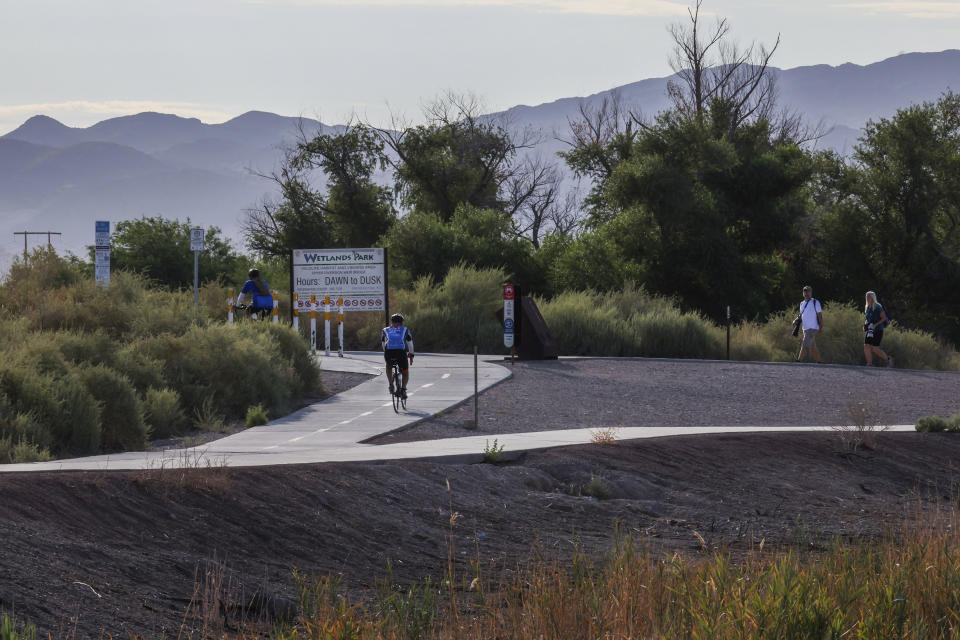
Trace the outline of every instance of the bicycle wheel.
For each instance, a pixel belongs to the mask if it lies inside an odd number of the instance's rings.
[[[401,380],[402,380],[399,368],[396,364],[392,364],[391,367],[394,389],[392,393],[392,400],[395,413],[399,413],[400,406],[402,401],[400,391]]]

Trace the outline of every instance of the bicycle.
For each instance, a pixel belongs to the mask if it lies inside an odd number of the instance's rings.
[[[237,305],[234,305],[235,321],[239,321],[248,319],[253,320],[263,321],[268,319],[272,313],[272,309],[268,308],[264,308],[254,309],[246,304],[241,304]]]
[[[391,374],[394,385],[393,393],[391,393],[393,406],[395,413],[399,413],[400,409],[406,410],[406,399],[402,394],[402,372],[398,363],[394,362],[391,365]]]

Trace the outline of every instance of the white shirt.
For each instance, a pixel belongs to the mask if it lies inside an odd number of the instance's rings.
[[[800,314],[802,318],[802,327],[804,330],[811,329],[820,329],[817,314],[823,311],[819,301],[812,297],[809,301],[800,302]]]

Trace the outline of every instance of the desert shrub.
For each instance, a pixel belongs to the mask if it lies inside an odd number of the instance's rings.
[[[186,410],[192,412],[212,397],[214,411],[228,417],[242,418],[247,407],[252,403],[261,403],[271,412],[282,413],[288,408],[295,393],[301,386],[292,363],[281,356],[277,342],[271,338],[271,330],[268,323],[245,323],[233,326],[215,325],[193,328],[182,336],[164,334],[141,340],[141,350],[146,356],[162,363],[164,379],[180,393]],[[306,344],[290,341],[306,351]]]
[[[952,367],[951,357],[953,349],[937,341],[935,337],[925,332],[903,328],[895,322],[885,332],[884,339],[881,346],[886,352],[894,357],[897,367],[916,369],[944,370]]]
[[[39,446],[37,442],[49,442],[49,435],[30,413],[18,413],[10,406],[6,396],[0,396],[0,437],[5,443],[0,448],[0,463],[6,462],[26,462],[35,460],[23,458],[25,454],[29,457],[31,447],[39,453],[46,453],[46,449]]]
[[[145,393],[143,401],[144,419],[149,429],[152,438],[165,438],[181,434],[188,425],[188,421],[181,405],[180,395],[175,390],[167,388],[160,389],[156,388],[148,388]]]
[[[36,248],[24,256],[17,256],[7,272],[0,296],[4,306],[20,310],[23,302],[35,298],[39,292],[65,287],[77,283],[86,277],[82,266],[64,259],[57,255],[54,250],[46,248]]]
[[[245,420],[245,427],[252,427],[267,424],[269,421],[267,412],[262,405],[259,404],[248,407]]]
[[[227,431],[227,426],[223,415],[217,411],[216,404],[213,395],[204,399],[201,405],[194,409],[194,426],[201,431],[223,432]]]
[[[118,350],[114,357],[113,367],[133,384],[134,388],[143,395],[150,389],[160,390],[168,386],[163,374],[163,362],[153,358],[144,352],[142,342],[138,340],[130,343]]]
[[[117,341],[101,330],[92,332],[66,331],[57,332],[53,335],[65,360],[75,364],[112,364],[118,345]]]
[[[946,431],[954,433],[960,432],[960,414],[953,414],[947,421]]]
[[[279,358],[286,360],[293,368],[296,381],[298,385],[294,390],[297,395],[308,392],[317,392],[322,391],[320,371],[315,360],[301,338],[290,327],[280,323],[260,323],[256,330],[266,335],[273,343]],[[249,326],[246,330],[250,330]]]
[[[946,420],[938,416],[927,416],[919,419],[916,424],[915,429],[919,432],[935,433],[945,431],[949,425]]]
[[[641,355],[648,357],[703,358],[718,358],[721,354],[721,347],[712,331],[710,323],[697,313],[662,312],[646,313],[631,317],[630,321],[638,338]]]
[[[0,405],[5,415],[21,415],[30,416],[30,426],[26,435],[29,440],[41,447],[60,452],[87,454],[97,452],[100,443],[99,408],[95,400],[72,371],[62,376],[44,375],[35,370],[5,362],[0,368]]]
[[[613,307],[601,308],[597,303],[597,296],[589,292],[568,292],[548,301],[538,301],[538,305],[543,316],[563,355],[603,355],[607,356],[634,355],[639,351],[639,345],[634,343],[635,336],[629,331],[627,324],[622,315]]]
[[[590,481],[583,485],[582,490],[583,495],[592,497],[598,500],[604,500],[610,498],[612,494],[612,490],[606,479],[601,476],[591,475]]]
[[[719,336],[715,326],[698,314],[680,311],[671,299],[649,294],[627,283],[620,292],[599,293],[590,291],[566,292],[550,300],[538,300],[538,305],[563,355],[578,355],[717,358],[722,354]]]
[[[0,436],[0,464],[37,462],[48,461],[51,457],[48,451],[39,447],[35,444],[23,437],[15,439],[11,436],[4,437]]]
[[[101,448],[106,451],[119,451],[143,449],[146,445],[149,433],[143,418],[143,408],[134,388],[128,379],[118,372],[103,365],[83,367],[78,370],[78,376],[92,396],[97,400],[101,408]]]
[[[790,354],[785,351],[778,351],[762,332],[760,325],[754,323],[740,322],[731,326],[730,349],[730,355],[732,360],[765,362],[778,361],[787,361],[793,358],[796,354]],[[719,339],[725,351],[726,345],[726,327],[718,327]]]
[[[462,265],[450,269],[442,283],[436,283],[428,277],[420,278],[411,290],[402,290],[392,293],[391,312],[401,311],[414,336],[417,349],[421,351],[470,352],[475,344],[483,353],[502,351],[502,328],[496,316],[497,310],[502,307],[502,286],[506,276],[502,269],[479,269]],[[380,335],[378,327],[375,335]]]

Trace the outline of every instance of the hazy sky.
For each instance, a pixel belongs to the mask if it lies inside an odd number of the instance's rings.
[[[390,109],[415,121],[421,103],[448,89],[480,95],[490,111],[593,93],[645,78],[670,74],[668,24],[685,19],[688,3],[665,0],[319,0],[0,0],[0,134],[9,131],[39,112],[73,126],[86,126],[110,117],[150,110],[197,117],[213,124],[254,109],[289,115],[318,116],[328,123],[343,122],[354,112],[381,123]],[[779,32],[782,41],[773,63],[783,69],[812,64],[870,63],[905,52],[960,48],[960,1],[704,0],[702,12],[727,17],[738,40],[773,44]]]

